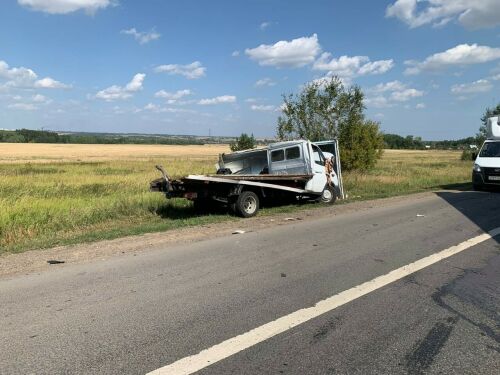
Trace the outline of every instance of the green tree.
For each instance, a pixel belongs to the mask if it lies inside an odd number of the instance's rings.
[[[242,133],[236,140],[236,141],[231,143],[230,146],[231,151],[237,151],[251,149],[255,148],[255,139],[253,135],[253,133],[250,137],[247,133]]]
[[[485,112],[481,118],[482,123],[479,129],[479,133],[476,135],[477,141],[479,145],[482,144],[487,137],[487,122],[488,118],[500,115],[500,103],[499,103],[494,107],[490,108],[486,108]]]
[[[365,119],[363,99],[364,95],[359,86],[345,87],[339,78],[334,76],[329,81],[313,82],[306,85],[299,94],[283,95],[282,115],[278,118],[277,135],[280,140],[305,139],[316,141],[338,138],[340,144],[341,162],[344,169],[355,169],[362,170],[372,168],[380,157],[384,146],[384,141],[377,122]]]

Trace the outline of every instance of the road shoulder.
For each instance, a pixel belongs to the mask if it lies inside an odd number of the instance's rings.
[[[235,231],[256,231],[274,226],[286,225],[303,220],[313,220],[331,216],[335,216],[372,209],[377,207],[394,206],[405,203],[435,198],[433,191],[409,195],[365,201],[359,201],[323,207],[314,206],[298,211],[265,216],[259,216],[248,219],[237,219],[226,222],[185,228],[141,235],[68,246],[62,246],[41,250],[32,250],[17,254],[8,253],[0,256],[0,279],[17,275],[48,271],[72,265],[104,260],[113,257],[129,254],[136,254],[146,251],[154,250],[182,243],[189,243],[203,241],[209,239],[231,235]],[[61,261],[65,263],[49,264],[48,260]]]

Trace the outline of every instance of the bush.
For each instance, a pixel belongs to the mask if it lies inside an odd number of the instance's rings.
[[[369,120],[357,121],[346,125],[341,128],[339,137],[340,151],[340,158],[343,170],[367,170],[374,167],[378,159],[382,156],[384,144],[383,136],[379,130],[379,123]]]
[[[236,151],[251,149],[255,148],[255,139],[252,133],[251,137],[245,133],[242,133],[240,137],[234,142],[231,143],[230,146],[231,151],[235,152]]]
[[[359,86],[345,88],[339,77],[333,77],[329,80],[316,81],[306,85],[299,94],[284,96],[283,113],[278,119],[277,133],[280,140],[291,140],[300,138],[315,141],[327,140],[335,138],[339,139],[342,168],[346,170],[364,170],[372,168],[380,157],[384,146],[383,136],[379,129],[379,123],[364,118],[364,95]]]
[[[466,161],[474,161],[477,155],[477,150],[468,149],[464,149],[461,156],[461,160]]]

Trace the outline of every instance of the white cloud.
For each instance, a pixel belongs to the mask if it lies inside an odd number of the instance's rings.
[[[203,105],[210,105],[228,103],[232,103],[236,102],[236,96],[228,95],[222,95],[224,96],[220,96],[212,98],[201,99],[198,103],[198,104]]]
[[[487,79],[481,79],[470,83],[456,84],[451,87],[451,93],[455,95],[474,94],[487,92],[491,90],[493,86]]]
[[[497,0],[397,0],[386,8],[386,17],[395,17],[408,24],[410,28],[415,28],[427,24],[432,24],[437,27],[443,26],[452,20],[457,19],[461,25],[473,29],[489,27],[500,25],[500,2]]]
[[[410,100],[410,99],[423,96],[424,92],[413,88],[408,88],[410,89],[405,89],[401,91],[396,91],[392,92],[390,98],[395,101],[402,102],[404,102]]]
[[[275,83],[271,78],[265,77],[267,78],[260,79],[254,83],[255,87],[274,86],[276,85],[276,81]]]
[[[0,61],[0,77],[2,77],[15,82],[32,82],[37,79],[37,74],[33,70],[23,67],[15,68],[9,68],[9,65],[4,61]]]
[[[410,88],[405,84],[397,80],[378,84],[377,85],[366,90],[367,96],[365,101],[368,106],[376,108],[381,108],[392,107],[397,103],[409,101],[414,98],[421,97],[425,94],[423,91],[414,88]]]
[[[135,40],[139,42],[139,44],[145,44],[150,42],[151,41],[159,39],[162,35],[152,30],[148,32],[140,32],[135,29],[137,28],[132,28],[130,29],[121,31],[122,34],[131,35],[133,36]]]
[[[376,86],[370,89],[368,89],[372,92],[381,93],[389,91],[400,91],[405,89],[406,87],[407,86],[399,81],[395,80],[390,82],[377,84]]]
[[[394,66],[394,62],[392,58],[388,60],[381,60],[370,62],[367,63],[360,67],[358,74],[362,75],[373,74],[382,74],[390,70]]]
[[[130,82],[126,85],[125,90],[125,91],[130,92],[134,92],[138,91],[142,89],[142,85],[145,77],[145,74],[141,73],[139,73],[135,75],[134,76]]]
[[[134,92],[140,91],[142,89],[143,83],[145,76],[146,75],[142,73],[137,73],[132,79],[125,87],[114,85],[107,88],[98,92],[95,97],[106,101],[123,100],[132,97]]]
[[[65,14],[77,11],[82,10],[89,14],[94,14],[97,10],[105,8],[116,3],[112,0],[18,0],[18,3],[33,10],[45,12],[51,14]]]
[[[197,79],[205,76],[206,68],[202,66],[201,62],[197,61],[186,65],[173,64],[161,65],[155,68],[155,72],[160,73],[164,72],[171,75],[182,75],[189,79]]]
[[[425,103],[417,103],[415,107],[417,109],[425,109],[426,107]]]
[[[161,90],[155,93],[154,97],[162,98],[175,101],[184,97],[192,94],[191,90],[187,89],[183,89],[185,90],[179,90],[175,92],[168,92],[164,90]]]
[[[313,62],[315,58],[321,50],[318,40],[317,35],[314,34],[310,37],[303,37],[291,40],[292,41],[279,41],[272,45],[267,45],[263,44],[255,48],[246,49],[245,52],[251,59],[257,61],[262,66],[289,67],[301,67]]]
[[[435,71],[455,66],[464,66],[482,63],[500,59],[500,48],[494,48],[487,46],[480,46],[476,44],[469,45],[467,44],[461,44],[442,52],[431,55],[421,62],[409,60],[404,63],[410,67],[405,70],[405,74],[413,75],[418,74],[423,71]]]
[[[384,108],[393,106],[386,97],[381,95],[376,95],[378,96],[367,96],[364,101],[369,107],[380,108]]]
[[[262,31],[266,30],[269,26],[271,26],[272,23],[267,21],[266,22],[262,22],[259,26],[260,30]]]
[[[276,109],[276,107],[272,105],[251,105],[251,110],[256,111],[275,111]]]
[[[336,75],[343,77],[352,77],[371,74],[381,74],[386,72],[394,66],[394,63],[392,59],[388,60],[371,61],[367,56],[342,56],[334,59],[330,53],[325,52],[314,62],[313,69],[316,70],[328,71]]]
[[[240,55],[240,51],[236,50],[232,52],[231,56],[234,57],[239,57]]]
[[[38,88],[61,89],[70,88],[72,85],[67,85],[53,79],[54,78],[46,77],[38,80],[38,75],[31,69],[23,67],[15,68],[17,67],[10,68],[8,64],[4,61],[0,60],[0,78],[4,78],[8,80],[4,85],[4,87],[19,88]]]
[[[11,109],[14,109],[28,111],[33,111],[38,109],[38,108],[35,104],[31,103],[12,103],[14,104],[9,104],[7,107]]]
[[[152,103],[148,103],[142,110],[140,109],[137,111],[139,112],[143,110],[158,113],[195,113],[195,111],[186,109],[179,108],[163,107]]]
[[[38,88],[59,89],[64,89],[71,88],[71,86],[55,80],[49,77],[48,77],[35,81],[34,86],[34,87]]]
[[[43,95],[39,94],[36,94],[32,97],[32,101],[36,103],[47,104],[48,104],[52,102],[52,100]]]
[[[248,98],[244,100],[246,101],[244,102],[251,103],[255,103],[259,100],[255,98]]]

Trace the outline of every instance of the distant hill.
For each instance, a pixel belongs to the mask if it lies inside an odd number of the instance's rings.
[[[18,129],[16,130],[0,130],[0,142],[19,143],[52,143],[75,144],[154,144],[177,145],[225,144],[228,144],[234,141],[237,137],[215,136],[177,135],[153,134],[127,133],[105,133],[83,132],[57,131]],[[259,139],[258,142],[262,144],[272,140]]]

